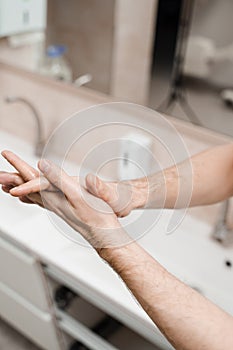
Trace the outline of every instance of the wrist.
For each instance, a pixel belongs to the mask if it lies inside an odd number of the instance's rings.
[[[167,169],[167,170],[156,173],[150,176],[135,180],[129,181],[132,187],[132,203],[133,209],[144,208],[173,208],[175,204],[177,197],[177,191],[178,189],[177,182],[178,184],[176,170]]]
[[[131,203],[132,209],[130,210],[144,208],[147,204],[148,203],[149,191],[149,183],[147,178],[141,178],[143,179],[139,179],[128,181],[128,183],[132,188],[132,198]]]
[[[102,248],[97,251],[100,257],[108,263],[113,269],[119,273],[120,273],[128,269],[130,269],[137,264],[137,259],[136,257],[142,249],[136,242],[132,242],[130,243],[117,247],[106,247]]]
[[[89,242],[97,252],[106,262],[108,257],[114,256],[115,251],[118,251],[132,242],[132,238],[128,234],[121,225],[117,219],[113,221],[109,220],[104,224],[100,227],[95,227],[90,229],[89,236]]]

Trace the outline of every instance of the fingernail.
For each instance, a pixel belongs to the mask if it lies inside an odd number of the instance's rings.
[[[8,157],[6,156],[12,154],[12,152],[8,150],[3,150],[1,153],[1,154],[4,158]]]
[[[19,190],[16,186],[15,188],[13,188],[9,191],[11,195],[15,196],[19,196],[20,194],[20,188]]]
[[[39,166],[40,170],[44,173],[48,171],[50,167],[50,165],[48,161],[44,159],[40,160]]]

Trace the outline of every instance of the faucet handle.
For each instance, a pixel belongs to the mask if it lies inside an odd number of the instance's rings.
[[[4,98],[5,102],[10,103],[17,102],[18,98],[14,96],[7,96]]]
[[[40,156],[42,156],[45,145],[46,144],[42,141],[38,141],[40,142],[37,142],[35,150],[35,155],[40,158],[42,157]]]
[[[212,234],[212,238],[219,242],[219,243],[223,243],[231,233],[230,229],[228,228],[226,224],[222,222],[218,222],[214,229]]]
[[[223,222],[219,222],[215,227],[213,231],[211,236],[215,241],[219,242],[222,246],[226,247],[233,246],[233,230],[226,225],[227,224]]]

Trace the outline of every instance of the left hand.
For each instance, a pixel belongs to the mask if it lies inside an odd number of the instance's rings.
[[[0,183],[4,192],[9,193],[14,196],[17,196],[22,202],[30,204],[37,204],[43,206],[40,194],[36,191],[32,191],[32,186],[35,181],[40,182],[40,173],[35,169],[28,164],[11,151],[6,151],[6,150],[1,153],[4,158],[19,172],[17,173],[13,173],[0,171]],[[48,181],[45,183],[44,179],[41,179],[41,188],[45,188],[45,187],[49,189]],[[21,186],[23,187],[21,191]],[[19,188],[19,191],[16,189]]]
[[[84,237],[89,243],[97,249],[122,245],[128,242],[129,238],[122,228],[110,206],[106,203],[90,194],[80,183],[78,178],[70,177],[61,169],[49,161],[41,160],[38,165],[43,175],[42,185],[40,193],[30,193],[26,195],[28,200],[34,203],[41,205],[57,214]],[[34,182],[38,182],[39,172],[30,166],[25,162],[11,152],[5,151],[3,156],[20,172],[17,176],[17,181],[25,181],[25,185],[20,185],[25,187]],[[15,183],[14,173],[7,178],[8,183]],[[10,194],[16,194],[14,189],[9,189]],[[2,177],[6,179],[7,175],[2,173]],[[18,180],[19,175],[22,180]]]
[[[78,177],[78,180],[85,189],[94,196],[102,200],[107,203],[118,217],[128,216],[133,209],[144,207],[147,198],[148,186],[147,182],[140,179],[131,181],[113,182],[105,182],[98,177],[91,174],[87,174],[84,184],[84,179]],[[57,191],[57,189],[51,185],[45,177],[40,175],[38,171],[28,165],[28,164],[13,153],[9,151],[3,151],[2,154],[7,160],[12,165],[17,169],[19,173],[6,173],[0,172],[0,182],[3,186],[2,189],[6,192],[10,193],[13,196],[19,197],[21,201],[28,203],[33,203],[30,199],[33,193],[37,195],[37,199],[39,199],[38,195],[41,190]]]

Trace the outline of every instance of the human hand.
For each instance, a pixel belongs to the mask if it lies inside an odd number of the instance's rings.
[[[113,182],[106,182],[102,180],[98,177],[92,174],[88,174],[86,177],[86,187],[89,192],[95,196],[105,201],[111,207],[118,217],[124,217],[130,214],[132,210],[144,207],[147,201],[148,193],[148,183],[147,178],[143,178],[129,181]]]
[[[40,172],[35,169],[28,164],[11,151],[6,151],[6,150],[1,153],[4,158],[18,171],[17,173],[13,172],[6,172],[0,171],[0,183],[2,186],[2,190],[5,192],[18,197],[23,202],[30,204],[37,204],[43,207],[43,204],[39,193],[36,193],[39,191],[32,191],[31,189],[32,185],[35,181],[39,181]],[[44,181],[43,178],[41,182],[41,187],[45,187],[49,189],[48,180]],[[20,190],[14,194],[14,189],[18,188],[20,186]],[[28,184],[30,184],[28,190],[23,188]],[[22,192],[21,190],[21,186],[23,186]]]
[[[38,204],[43,207],[43,203],[41,199],[40,192],[44,190],[51,191],[58,191],[58,189],[51,185],[45,177],[40,174],[40,172],[32,167],[18,156],[10,151],[6,150],[1,152],[2,156],[18,171],[17,173],[13,172],[6,172],[0,171],[0,183],[2,186],[2,190],[7,193],[10,193],[12,196],[17,197],[23,202],[30,204]]]
[[[97,249],[107,247],[118,246],[129,242],[129,238],[123,230],[111,208],[103,201],[91,195],[80,183],[78,178],[70,177],[63,171],[50,162],[45,161],[41,161],[38,166],[44,175],[40,193],[34,193],[35,185],[38,186],[39,172],[31,167],[25,162],[10,151],[3,152],[5,158],[20,172],[17,174],[1,174],[5,181],[4,187],[7,181],[9,186],[21,185],[17,188],[10,188],[9,193],[21,198],[26,196],[27,201],[41,205],[54,212],[67,222],[72,227],[77,231],[81,233],[85,239]],[[27,182],[22,184],[23,180]]]
[[[112,209],[118,217],[126,217],[133,209],[142,208],[146,204],[148,193],[148,183],[147,178],[137,179],[137,180],[117,182],[105,182],[98,177],[90,173],[86,178],[85,185],[83,179],[79,178],[79,182],[94,196],[106,202]],[[8,150],[1,153],[19,172],[18,174],[14,173],[0,173],[0,182],[3,186],[2,189],[7,192],[10,192],[11,195],[19,197],[22,202],[31,203],[30,197],[34,194],[38,197],[38,193],[42,190],[56,191],[57,189],[51,185],[45,177],[39,176],[39,172],[31,167],[16,155]]]

